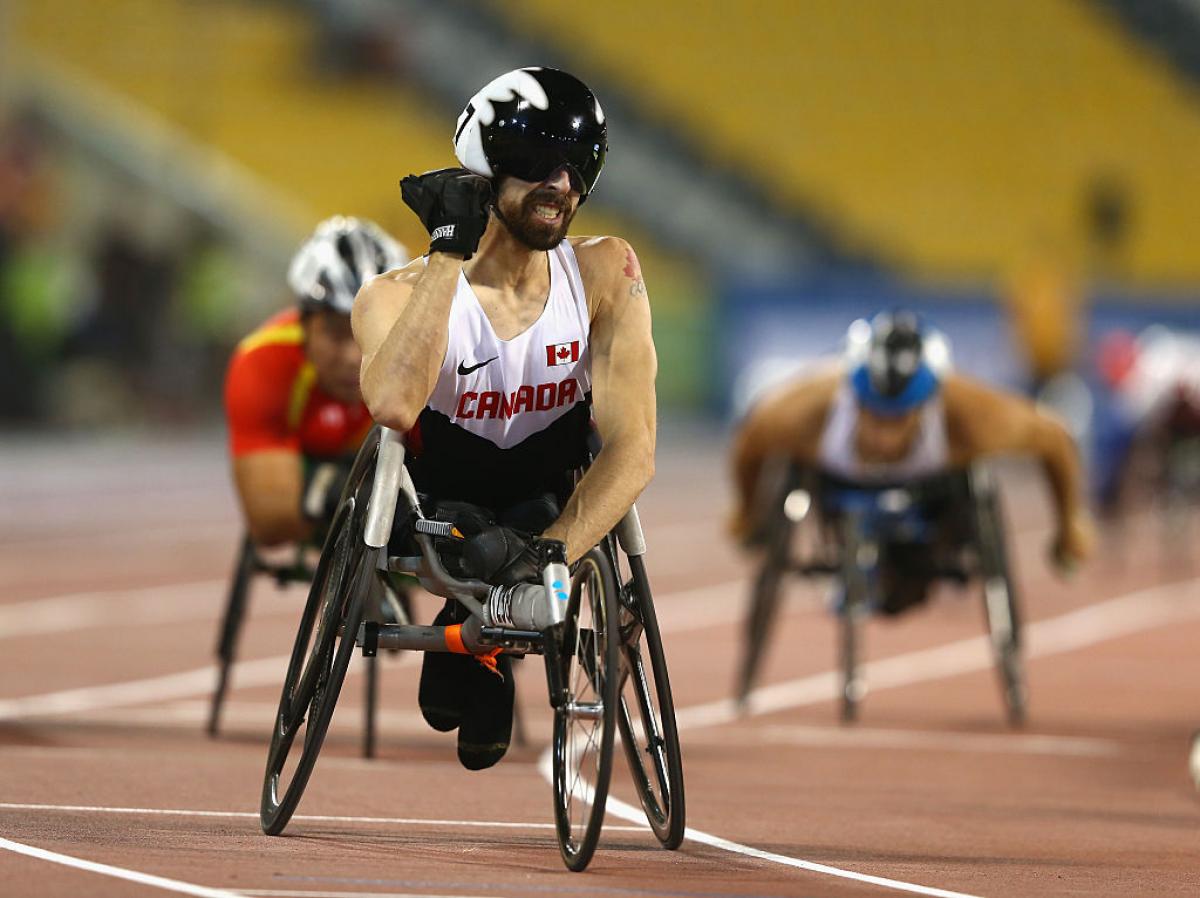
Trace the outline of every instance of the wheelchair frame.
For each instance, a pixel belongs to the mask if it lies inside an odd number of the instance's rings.
[[[779,606],[782,583],[786,575],[839,577],[845,592],[839,614],[839,651],[842,676],[840,695],[842,721],[855,721],[866,687],[859,668],[862,620],[870,614],[879,571],[881,545],[887,543],[887,527],[911,513],[914,521],[928,485],[950,483],[952,477],[964,476],[971,534],[963,543],[969,555],[968,565],[931,569],[930,580],[980,581],[985,616],[1009,724],[1018,725],[1025,720],[1027,699],[1021,654],[1020,610],[1009,563],[1002,511],[994,478],[988,466],[979,463],[961,472],[949,472],[912,484],[846,484],[815,471],[788,464],[772,473],[780,485],[761,490],[761,505],[766,504],[766,550],[754,584],[746,628],[746,646],[735,691],[740,704],[747,704]],[[814,521],[818,531],[813,556],[796,558],[793,549],[795,532],[805,521]],[[853,494],[841,508],[831,509],[831,493]]]

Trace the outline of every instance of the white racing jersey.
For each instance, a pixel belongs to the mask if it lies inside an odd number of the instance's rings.
[[[565,241],[548,253],[551,286],[540,318],[511,340],[499,339],[464,273],[460,273],[450,311],[447,348],[433,391],[408,441],[414,455],[413,474],[418,488],[445,498],[461,499],[484,505],[500,505],[546,491],[562,494],[564,478],[583,463],[590,417],[589,312],[573,248]]]
[[[949,456],[944,410],[941,396],[936,396],[922,406],[919,431],[907,456],[893,463],[877,464],[863,462],[858,457],[854,439],[859,409],[853,390],[848,383],[843,383],[838,389],[826,419],[820,442],[818,456],[821,467],[829,473],[853,482],[880,482],[895,483],[941,473],[947,469]]]

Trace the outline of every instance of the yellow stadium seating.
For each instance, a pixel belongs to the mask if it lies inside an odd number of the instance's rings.
[[[586,15],[568,11],[558,0],[494,0],[519,26],[575,55],[582,76],[604,76],[643,102],[644,109],[666,124],[679,123],[713,158],[737,166],[786,200],[814,207],[862,244],[912,271],[943,276],[990,276],[1008,268],[1040,233],[1080,246],[1084,189],[1096,176],[1114,172],[1133,188],[1133,216],[1122,273],[1139,280],[1169,283],[1200,280],[1200,254],[1194,245],[1200,217],[1200,103],[1172,72],[1092,7],[1077,0],[758,0],[741,4],[702,0],[668,3],[610,0]]]

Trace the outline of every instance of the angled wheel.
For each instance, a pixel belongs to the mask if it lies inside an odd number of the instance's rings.
[[[621,593],[623,684],[617,712],[617,722],[633,781],[648,821],[656,837],[665,848],[673,851],[682,843],[685,831],[685,802],[681,752],[672,695],[660,632],[642,557],[629,558],[632,580]]]
[[[864,539],[859,518],[853,514],[846,514],[842,520],[842,579],[843,599],[840,611],[840,659],[842,671],[841,720],[848,724],[857,720],[859,705],[867,689],[859,668],[861,624],[869,609],[870,591],[870,577],[867,568],[874,563],[870,556],[875,550],[874,545]]]
[[[593,549],[579,561],[573,574],[558,655],[564,696],[555,713],[553,732],[553,783],[556,828],[563,861],[571,871],[582,871],[588,864],[599,840],[611,775],[620,670],[620,646],[616,578],[610,561],[601,549]]]
[[[250,538],[247,534],[243,539],[235,565],[217,647],[218,678],[210,703],[207,731],[210,736],[216,736],[219,731],[221,713],[228,688],[229,674],[235,658],[238,640],[245,616],[249,591],[255,568],[254,548]]]
[[[1021,653],[1021,617],[1009,565],[1004,525],[998,494],[988,481],[979,478],[974,497],[977,537],[986,621],[1009,723],[1014,726],[1024,724],[1027,712],[1027,691]]]
[[[271,739],[261,797],[260,814],[262,828],[268,835],[277,835],[285,828],[302,796],[323,743],[353,651],[371,577],[374,555],[362,542],[360,517],[354,495],[345,496],[332,524],[312,584],[292,652]],[[292,754],[298,741],[300,749],[298,757]]]
[[[736,687],[736,698],[740,705],[746,702],[757,678],[765,652],[771,628],[777,616],[783,578],[788,566],[793,525],[780,508],[773,518],[768,531],[766,551],[754,584],[746,626],[746,641]]]

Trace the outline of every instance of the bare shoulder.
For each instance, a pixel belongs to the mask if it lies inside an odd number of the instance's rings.
[[[952,373],[946,377],[942,387],[944,405],[948,414],[986,423],[987,419],[995,415],[1034,409],[1033,403],[1021,396],[956,373]]]
[[[636,255],[628,241],[616,236],[581,236],[568,239],[576,255],[582,274],[598,276],[612,276],[614,269],[619,272],[632,258],[636,264]]]
[[[645,301],[646,288],[636,253],[627,240],[613,236],[572,237],[571,244],[577,258],[591,313],[595,317],[599,303],[606,301],[621,304],[631,299]]]
[[[402,267],[374,276],[366,281],[360,291],[358,301],[381,296],[398,296],[405,295],[412,290],[425,268],[424,259],[417,257]]]
[[[417,258],[400,268],[373,277],[364,282],[357,295],[352,310],[352,318],[357,321],[367,316],[373,316],[384,310],[397,312],[418,281],[425,267],[422,258]]]
[[[951,373],[943,385],[943,401],[951,444],[955,454],[967,459],[985,454],[1019,449],[1031,439],[1031,433],[1043,419],[1036,406],[1031,400],[1007,390],[991,386],[970,378]]]
[[[793,380],[771,390],[756,402],[746,417],[742,427],[749,429],[765,426],[782,426],[789,430],[799,428],[806,431],[819,428],[827,415],[834,396],[843,379],[843,373],[840,367],[835,366],[809,376]]]

